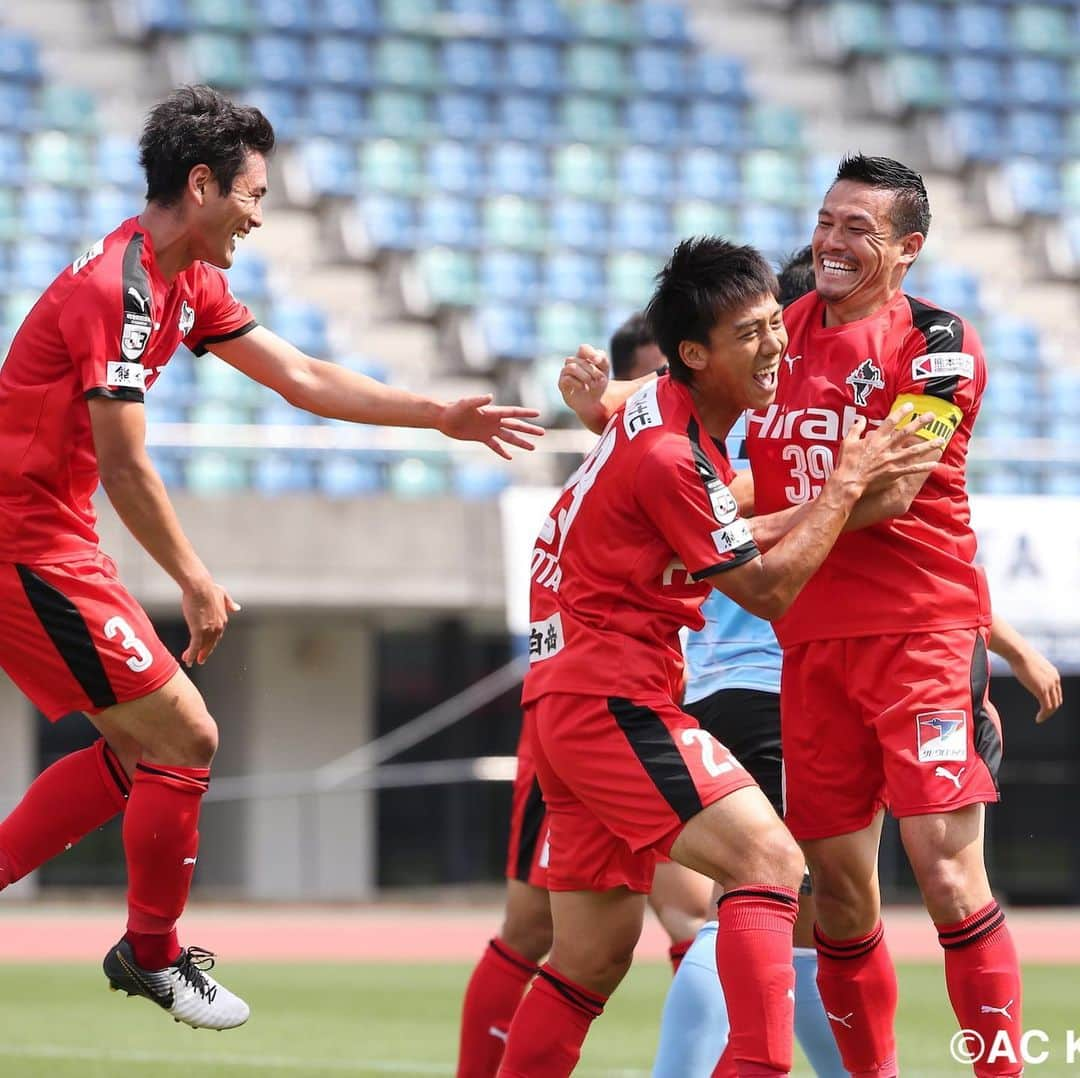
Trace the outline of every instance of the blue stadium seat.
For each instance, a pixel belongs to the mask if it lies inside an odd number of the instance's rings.
[[[80,199],[73,191],[55,187],[40,187],[36,186],[23,191],[22,214],[25,229],[29,235],[59,241],[73,247],[83,235],[82,209]]]
[[[449,9],[455,16],[466,16],[465,27],[482,26],[494,33],[502,30],[503,9],[500,0],[450,0]]]
[[[320,417],[291,405],[276,394],[271,394],[253,409],[253,419],[257,424],[265,426],[312,426],[319,425],[321,421]]]
[[[425,155],[427,184],[434,190],[448,192],[476,197],[484,192],[485,186],[484,166],[479,148],[476,144],[446,139],[442,139],[428,144]]]
[[[483,500],[495,497],[511,483],[511,477],[507,469],[462,461],[456,464],[452,474],[452,485],[454,493],[465,500]]]
[[[39,114],[34,102],[32,87],[28,84],[0,78],[0,130],[6,130],[23,132],[34,130],[38,127]]]
[[[935,54],[949,51],[952,46],[951,36],[948,31],[944,11],[941,6],[921,0],[895,0],[891,9],[893,46],[906,50]]]
[[[307,117],[306,128],[308,134],[333,139],[344,139],[357,142],[363,135],[365,128],[364,101],[362,95],[350,90],[313,87],[307,96]]]
[[[417,90],[427,90],[436,87],[440,80],[436,54],[433,45],[426,39],[407,37],[384,37],[377,40],[374,47],[374,70],[378,81],[384,85]]]
[[[178,34],[186,32],[192,28],[184,0],[138,0],[133,6],[133,16],[144,32],[151,33],[158,32],[170,34]]]
[[[1065,127],[1062,116],[1056,113],[1039,109],[1013,109],[1006,114],[1006,137],[1009,153],[1018,156],[1028,155],[1046,159],[1062,158],[1065,152]]]
[[[108,234],[124,220],[140,213],[143,207],[143,202],[128,190],[100,185],[88,192],[86,198],[85,216],[82,231],[82,238],[90,242]]]
[[[506,81],[509,87],[539,93],[554,94],[561,91],[563,82],[560,55],[557,47],[547,42],[526,40],[511,40],[506,47],[505,65]]]
[[[489,99],[481,94],[455,91],[437,93],[434,97],[436,126],[442,136],[453,138],[472,139],[482,139],[492,129],[491,108]]]
[[[807,234],[800,229],[796,215],[792,211],[779,207],[751,204],[742,208],[739,217],[738,237],[740,241],[756,247],[769,257],[778,260],[806,242]]]
[[[615,248],[628,251],[665,252],[671,247],[673,229],[667,206],[656,202],[625,200],[619,200],[612,206],[611,241]]]
[[[499,131],[503,137],[527,140],[546,140],[550,135],[555,125],[554,112],[554,103],[552,97],[523,93],[500,94],[497,102]]]
[[[540,146],[523,142],[500,142],[493,145],[490,151],[488,163],[488,187],[493,192],[527,195],[534,197],[542,197],[546,194],[549,184],[546,155]]]
[[[206,496],[222,496],[244,490],[249,486],[247,464],[242,454],[234,450],[216,449],[193,449],[185,462],[186,486],[194,492]]]
[[[494,356],[507,359],[527,361],[532,359],[536,352],[536,337],[533,319],[528,309],[522,306],[486,304],[477,309],[477,318],[488,349]]]
[[[339,140],[323,138],[314,138],[303,141],[299,147],[300,158],[304,166],[308,182],[316,195],[338,196],[355,188],[358,181],[356,153],[352,146]]]
[[[317,72],[309,70],[306,44],[303,39],[285,34],[261,34],[254,37],[251,44],[251,67],[260,82],[275,85],[282,85],[300,88],[308,86]]]
[[[957,56],[949,61],[949,91],[958,104],[969,104],[990,107],[998,107],[1005,104],[1008,91],[1008,86],[1002,66],[994,59],[976,56]]]
[[[498,303],[528,305],[536,304],[540,295],[540,275],[539,262],[536,256],[521,252],[489,249],[481,253],[479,275],[482,294],[489,300]]]
[[[686,96],[687,91],[687,76],[684,52],[678,48],[663,48],[654,46],[636,48],[631,55],[631,83],[637,93]]]
[[[42,72],[39,61],[37,42],[31,37],[10,31],[0,31],[0,79],[28,83],[38,83],[42,78]]]
[[[603,267],[599,258],[581,253],[563,251],[553,253],[545,259],[543,273],[543,288],[545,297],[550,300],[558,300],[581,304],[598,305],[605,300],[605,281]]]
[[[313,82],[331,85],[345,89],[361,90],[373,85],[373,76],[369,49],[365,41],[333,35],[324,35],[315,39],[310,68],[310,75]]]
[[[552,200],[550,214],[552,242],[561,247],[588,250],[604,250],[609,244],[606,208],[601,202],[562,198]]]
[[[372,37],[378,34],[382,28],[382,21],[379,13],[378,0],[314,0],[313,23],[320,31]]]
[[[320,493],[332,498],[344,498],[379,493],[385,486],[380,463],[376,458],[365,454],[327,453],[316,463],[315,484]]]
[[[625,110],[626,136],[634,141],[651,145],[670,145],[678,143],[682,137],[680,118],[680,108],[676,100],[636,95],[627,102]]]
[[[986,354],[994,358],[995,363],[1002,362],[1029,367],[1034,359],[1041,352],[1037,328],[1025,319],[1007,314],[998,314],[985,321],[980,332]],[[999,379],[996,373],[994,378],[990,379],[990,384]],[[1021,387],[1020,392],[1026,391]]]
[[[561,6],[554,0],[508,0],[508,31],[511,36],[560,41],[567,40],[571,35],[571,27]]]
[[[1059,216],[1062,209],[1062,192],[1061,175],[1055,164],[1034,158],[1012,158],[1002,165],[1003,177],[1018,214],[1045,217]]]
[[[438,12],[438,0],[380,0],[380,8],[384,25],[410,34],[427,31]]]
[[[11,187],[22,185],[26,176],[26,158],[23,141],[20,135],[14,132],[0,131],[0,185]]]
[[[1052,59],[1033,57],[1017,57],[1009,63],[1010,96],[1014,103],[1049,108],[1064,108],[1068,105],[1066,71],[1065,64]]]
[[[475,248],[480,243],[481,233],[477,204],[474,200],[450,195],[434,195],[419,201],[418,243],[428,246],[445,246],[455,248]]]
[[[146,448],[154,467],[165,486],[170,490],[180,490],[186,488],[186,477],[183,451],[168,447],[150,445]]]
[[[689,91],[736,103],[742,103],[748,101],[750,97],[746,82],[745,66],[742,61],[736,58],[712,53],[699,53],[694,59],[691,70]]]
[[[617,160],[616,180],[620,194],[635,198],[671,200],[674,190],[674,173],[672,155],[646,146],[631,146],[622,151]]]
[[[366,194],[358,199],[355,207],[369,241],[376,250],[412,250],[416,244],[416,229],[414,204],[410,199],[392,195]]]
[[[291,86],[268,85],[253,87],[243,94],[244,102],[260,109],[273,125],[276,137],[283,142],[291,142],[307,135],[320,133],[310,125],[318,123],[318,117],[310,113],[305,93]],[[129,145],[135,145],[128,139]]]
[[[943,132],[961,158],[967,161],[999,161],[1004,155],[1006,146],[1003,117],[999,111],[986,108],[956,108],[946,110],[943,116]]]
[[[942,308],[960,313],[964,317],[971,318],[982,309],[978,276],[970,270],[947,262],[934,262],[925,266],[923,270],[925,282],[925,296]]]
[[[499,58],[495,45],[485,41],[465,39],[451,39],[442,44],[442,76],[449,86],[459,89],[490,92],[500,85],[501,80]]]
[[[298,451],[264,451],[256,456],[252,469],[252,487],[259,493],[269,496],[309,491],[315,486],[313,462],[304,454]]]
[[[677,156],[679,174],[677,188],[678,197],[690,199],[713,200],[732,204],[739,201],[741,193],[741,181],[737,157],[708,148],[691,148]]]
[[[555,302],[541,305],[536,311],[537,355],[563,356],[574,350],[579,343],[600,340],[602,329],[599,311],[574,303]]]
[[[1008,22],[1004,11],[986,4],[974,3],[960,3],[953,8],[950,38],[951,44],[956,53],[977,53],[997,56],[1009,52],[1008,39],[1009,35]]]
[[[258,19],[258,24],[272,31],[302,35],[310,33],[313,28],[312,4],[306,0],[256,0],[256,8]]]
[[[690,141],[707,146],[715,146],[735,150],[741,149],[746,140],[742,109],[734,104],[707,99],[689,102],[687,130]]]
[[[638,4],[637,12],[640,31],[644,36],[653,41],[679,47],[688,46],[691,41],[684,8],[679,4],[647,1]]]
[[[447,493],[449,489],[449,479],[446,468],[446,460],[441,457],[410,456],[392,460],[387,469],[387,490],[397,497],[405,499],[426,499]]]
[[[293,300],[287,300],[276,303],[269,321],[269,328],[304,352],[320,358],[329,352],[325,312],[314,305]]]
[[[258,303],[266,301],[270,295],[268,276],[268,267],[265,259],[255,251],[244,248],[238,251],[228,272],[230,288],[241,301],[247,303]]]

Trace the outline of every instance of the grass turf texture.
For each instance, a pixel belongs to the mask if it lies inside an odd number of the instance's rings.
[[[0,1074],[7,1078],[112,1078],[121,1073],[151,1073],[157,1078],[234,1078],[340,1078],[348,1075],[452,1075],[460,998],[469,970],[465,965],[286,965],[227,964],[222,978],[251,1002],[254,1016],[245,1028],[228,1032],[196,1031],[177,1025],[151,1003],[108,992],[103,977],[90,965],[21,966],[0,964]],[[647,1077],[662,998],[670,977],[667,965],[643,963],[634,968],[591,1033],[577,1075]],[[939,965],[901,966],[900,1046],[904,1074],[921,1078],[956,1078],[972,1072],[949,1059],[948,1045],[954,1026]],[[1080,1074],[1080,1058],[1070,1066],[1064,1060],[1065,1030],[1080,1027],[1080,1014],[1075,1005],[1076,967],[1032,967],[1027,968],[1025,1026],[1049,1032],[1051,1059],[1028,1072],[1035,1078]],[[800,1060],[794,1074],[811,1074]]]

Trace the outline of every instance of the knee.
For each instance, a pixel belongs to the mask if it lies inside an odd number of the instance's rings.
[[[172,761],[180,766],[199,767],[209,767],[217,751],[219,740],[218,729],[215,721],[204,708],[188,717],[180,724],[172,739],[173,753],[180,758]]]
[[[862,881],[844,873],[826,871],[815,867],[813,874],[813,894],[817,921],[828,936],[836,940],[852,939],[866,934],[874,929],[880,914],[876,893]]]
[[[550,912],[533,911],[525,915],[515,913],[507,915],[500,932],[500,938],[516,953],[537,965],[552,948],[553,930]]]
[[[960,865],[947,859],[943,859],[923,868],[917,873],[919,886],[928,912],[937,924],[951,924],[963,920],[986,905],[990,900],[989,885],[980,886],[981,881],[973,881]]]
[[[579,941],[554,941],[549,961],[552,966],[570,980],[589,990],[605,997],[611,995],[630,969],[637,938],[625,940],[607,940],[603,946],[586,947]]]
[[[727,880],[720,880],[726,890],[751,884],[768,884],[798,890],[801,886],[805,865],[803,856],[797,844],[785,827],[779,823],[749,840]]]

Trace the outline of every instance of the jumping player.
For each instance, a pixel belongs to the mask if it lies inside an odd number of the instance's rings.
[[[486,396],[444,404],[385,386],[304,354],[256,323],[248,310],[232,296],[222,271],[231,265],[236,242],[260,225],[274,132],[258,109],[235,107],[212,89],[183,87],[151,111],[139,145],[147,180],[147,207],[75,260],[42,295],[16,334],[0,376],[0,666],[50,720],[82,710],[103,736],[93,747],[66,756],[41,774],[0,827],[0,888],[14,882],[123,811],[123,840],[128,873],[128,930],[104,959],[110,985],[150,999],[188,1025],[222,1029],[247,1020],[248,1005],[209,976],[210,954],[179,945],[175,926],[187,899],[197,854],[199,808],[219,736],[202,698],[157,636],[147,616],[118,580],[115,564],[99,550],[91,498],[99,479],[127,529],[177,583],[190,641],[182,656],[187,665],[206,662],[238,605],[214,579],[185,536],[144,447],[144,398],[182,341],[200,355],[208,350],[302,409],[347,421],[436,428],[451,437],[480,441],[506,457],[502,441],[525,449],[538,429],[522,420],[534,411],[490,406]]]
[[[807,512],[767,554],[760,555],[726,485],[733,473],[720,446],[735,419],[746,407],[768,407],[786,341],[773,273],[755,251],[710,239],[681,243],[663,272],[648,313],[672,373],[649,384],[612,418],[599,443],[567,486],[544,526],[533,554],[530,653],[523,703],[550,822],[548,878],[554,927],[552,953],[514,1017],[499,1075],[553,1078],[571,1073],[590,1023],[630,966],[657,853],[705,873],[723,886],[716,960],[732,1017],[732,1057],[740,1074],[787,1074],[791,1065],[792,988],[791,941],[803,860],[766,798],[729,752],[674,703],[681,690],[680,625],[702,626],[698,609],[711,584],[761,616],[777,616],[819,565],[865,488],[931,469],[941,444],[914,438],[897,426],[914,412],[907,405],[864,440],[861,422],[853,425],[837,468]]]

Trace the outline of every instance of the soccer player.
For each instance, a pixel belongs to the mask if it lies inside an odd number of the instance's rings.
[[[505,1078],[555,1078],[572,1072],[589,1026],[629,967],[658,853],[704,873],[723,885],[716,961],[732,1016],[731,1056],[740,1075],[787,1074],[791,1068],[793,991],[791,938],[804,862],[762,791],[733,756],[674,703],[681,690],[680,625],[701,628],[699,607],[713,585],[759,615],[778,616],[819,565],[865,489],[932,467],[941,443],[913,438],[897,426],[914,412],[907,404],[864,440],[862,422],[853,424],[836,468],[818,497],[769,552],[760,555],[727,487],[733,474],[721,446],[733,422],[746,407],[768,407],[786,341],[773,272],[755,251],[707,238],[680,244],[663,272],[647,313],[672,372],[642,388],[611,420],[596,447],[564,490],[541,531],[532,559],[530,660],[522,701],[549,818],[548,878],[554,929],[552,952],[514,1016],[500,1073]]]
[[[20,326],[0,376],[0,666],[50,720],[83,710],[102,736],[91,748],[66,756],[41,774],[0,827],[0,889],[19,879],[122,811],[128,882],[128,931],[104,958],[110,985],[150,999],[188,1025],[222,1029],[247,1020],[248,1005],[208,975],[209,953],[179,946],[176,925],[186,901],[197,856],[199,810],[218,740],[217,728],[199,693],[158,638],[148,617],[118,580],[115,563],[99,550],[91,498],[99,479],[125,526],[178,585],[190,641],[181,657],[187,666],[207,661],[237,605],[188,542],[144,447],[144,398],[182,340],[200,355],[208,350],[304,410],[349,421],[436,428],[451,437],[480,441],[505,457],[503,442],[525,448],[538,429],[523,420],[535,412],[489,405],[486,396],[445,404],[385,386],[304,354],[256,323],[248,310],[232,296],[222,271],[231,265],[236,242],[261,225],[273,128],[257,109],[236,107],[207,86],[180,88],[150,112],[139,146],[148,184],[146,208],[80,256],[52,283]]]

